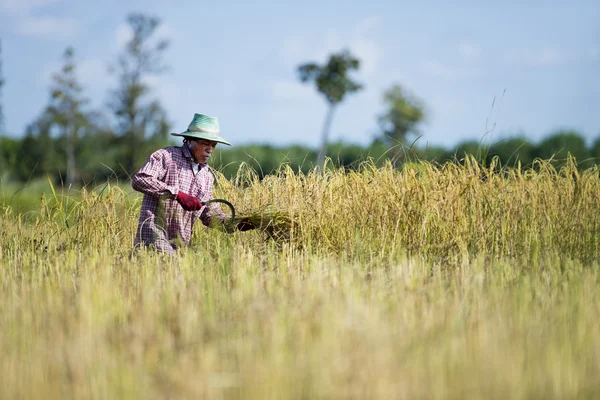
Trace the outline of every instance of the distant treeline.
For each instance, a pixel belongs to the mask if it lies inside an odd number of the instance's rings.
[[[559,131],[534,144],[523,137],[514,137],[489,144],[475,141],[464,142],[451,149],[439,147],[423,147],[417,142],[411,147],[407,145],[398,146],[400,151],[379,140],[374,140],[368,147],[339,142],[329,144],[327,152],[331,165],[353,169],[370,158],[377,166],[391,162],[401,168],[402,164],[421,160],[432,161],[437,163],[458,162],[468,154],[473,155],[483,163],[489,164],[494,157],[498,157],[502,165],[514,166],[519,162],[523,168],[528,168],[536,158],[547,160],[552,159],[557,167],[564,163],[569,154],[575,157],[580,168],[585,169],[597,164],[600,159],[600,137],[588,145],[582,134],[575,131]],[[64,138],[30,133],[21,139],[0,137],[0,177],[5,181],[25,182],[50,175],[56,183],[64,183],[67,172],[67,155],[65,149]],[[256,170],[260,177],[275,172],[283,164],[289,165],[293,170],[307,172],[316,166],[319,149],[298,145],[280,147],[264,144],[249,145],[217,148],[210,164],[229,178],[235,174],[240,166],[244,163]],[[121,137],[105,132],[80,139],[76,149],[78,168],[79,184],[84,185],[111,179],[128,180],[130,174],[123,164],[124,150]],[[165,137],[161,140],[155,138],[143,146],[146,158],[154,150],[163,146],[180,144]],[[138,169],[144,161],[140,159]]]
[[[109,64],[115,80],[108,84],[106,108],[92,108],[77,75],[77,65],[73,48],[66,47],[61,68],[52,75],[48,101],[18,139],[0,135],[0,181],[25,182],[49,176],[58,184],[81,186],[108,180],[128,180],[155,149],[176,144],[168,133],[173,131],[166,111],[148,83],[148,77],[162,74],[167,68],[163,53],[169,43],[168,39],[154,37],[161,20],[139,13],[132,13],[126,17],[133,34],[116,59]],[[520,165],[525,168],[532,165],[535,159],[553,160],[558,168],[571,153],[581,169],[593,166],[600,158],[600,137],[592,143],[587,143],[582,133],[570,130],[556,131],[536,144],[521,136],[490,143],[484,140],[464,142],[452,149],[422,145],[420,124],[427,118],[427,109],[423,101],[400,84],[396,82],[383,93],[383,111],[376,117],[377,134],[370,145],[362,146],[340,142],[329,143],[328,138],[334,112],[348,94],[359,92],[365,86],[348,75],[360,68],[360,60],[346,50],[331,55],[325,64],[310,62],[299,65],[296,72],[302,83],[314,83],[317,90],[327,101],[328,109],[323,126],[322,146],[318,149],[300,145],[281,147],[257,144],[216,149],[211,165],[229,178],[243,165],[249,165],[262,177],[275,171],[284,163],[298,171],[307,172],[314,168],[322,168],[327,156],[330,160],[328,165],[354,169],[367,160],[376,165],[390,164],[399,169],[406,163],[423,160],[439,163],[458,162],[470,153],[483,164],[489,164],[494,157],[498,157],[501,165]],[[1,69],[0,58],[0,93],[5,81]],[[2,106],[0,102],[0,133],[3,125]]]

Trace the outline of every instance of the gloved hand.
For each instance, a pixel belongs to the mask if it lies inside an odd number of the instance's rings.
[[[187,211],[195,211],[200,210],[203,206],[201,201],[196,197],[179,191],[177,195],[177,200],[180,205]]]
[[[237,230],[242,231],[246,231],[251,230],[256,228],[252,222],[247,218],[242,218],[238,223],[236,227]]]

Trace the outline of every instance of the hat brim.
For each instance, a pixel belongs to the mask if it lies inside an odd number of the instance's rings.
[[[209,140],[231,146],[231,144],[219,135],[214,133],[196,132],[190,131],[186,131],[181,133],[171,133],[172,136],[189,137]]]

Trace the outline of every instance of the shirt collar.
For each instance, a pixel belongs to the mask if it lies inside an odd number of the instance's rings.
[[[188,147],[185,143],[181,146],[182,152],[185,158],[191,159],[192,163],[193,161],[193,159]]]
[[[185,158],[189,159],[189,161],[193,164],[197,164],[193,158],[187,145],[185,143],[181,146],[182,152]],[[208,163],[201,164],[203,163],[199,163],[199,170],[208,165],[206,164]]]

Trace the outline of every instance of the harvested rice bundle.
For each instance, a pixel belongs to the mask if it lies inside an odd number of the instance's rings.
[[[231,220],[225,221],[225,227],[227,231],[233,231],[233,227],[237,227],[239,223],[249,222],[258,230],[265,232],[269,238],[278,241],[286,241],[290,239],[292,235],[292,232],[296,225],[295,221],[290,217],[288,213],[280,210],[274,210],[270,209],[258,212],[252,212],[241,216],[237,216]]]

